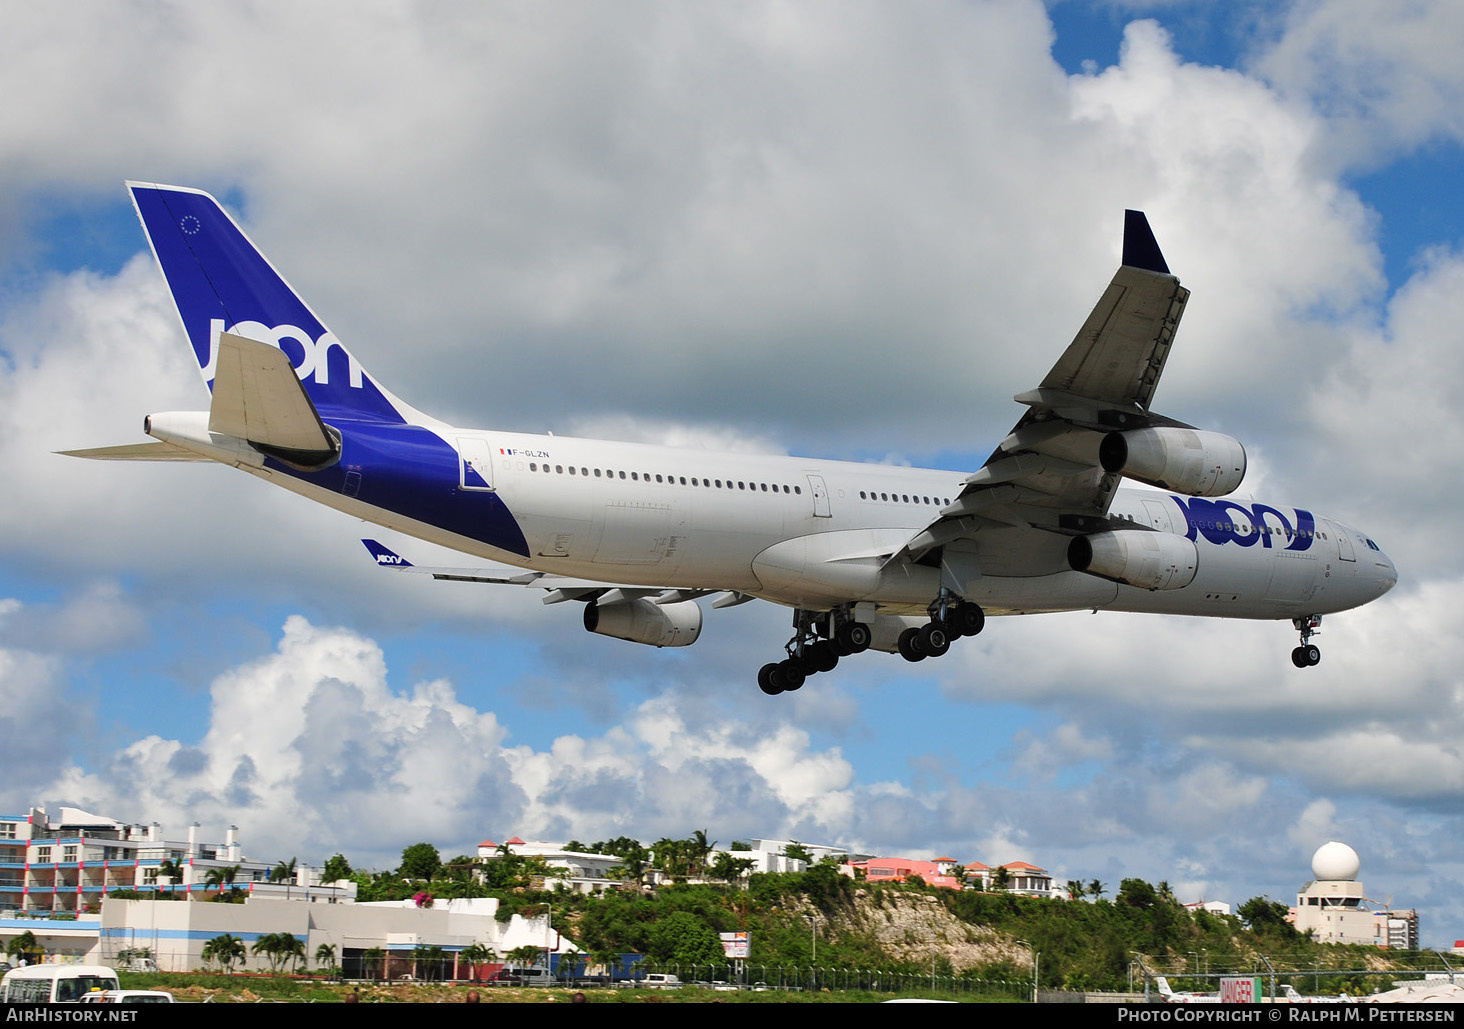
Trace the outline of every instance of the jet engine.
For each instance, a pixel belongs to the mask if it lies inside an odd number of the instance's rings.
[[[693,600],[658,605],[648,598],[618,600],[608,603],[589,603],[584,611],[584,626],[590,632],[657,647],[690,645],[698,639],[702,626],[702,611]]]
[[[1068,548],[1068,562],[1074,570],[1147,590],[1170,590],[1184,588],[1195,578],[1198,562],[1198,552],[1194,542],[1184,537],[1162,532],[1135,530],[1121,530],[1074,537]]]
[[[1247,464],[1245,450],[1239,441],[1220,433],[1176,427],[1158,427],[1108,433],[1099,446],[1099,460],[1104,470],[1159,487],[1194,496],[1209,497],[1225,495],[1237,489],[1243,480]]]

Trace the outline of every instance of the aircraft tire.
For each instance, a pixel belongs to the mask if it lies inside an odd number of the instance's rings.
[[[780,683],[775,682],[775,673],[779,673],[779,666],[775,663],[767,663],[758,672],[758,685],[761,691],[768,695],[773,696],[780,694],[784,691]]]
[[[835,634],[835,641],[840,649],[842,657],[860,653],[868,649],[872,640],[872,634],[868,626],[861,622],[845,622],[838,627]]]
[[[947,653],[951,644],[951,637],[943,627],[937,623],[931,622],[922,627],[918,630],[920,647],[929,657],[940,657]]]
[[[840,656],[833,642],[821,639],[805,649],[805,660],[811,667],[811,672],[830,672],[837,666]]]
[[[1307,666],[1315,666],[1320,663],[1321,657],[1319,647],[1308,644],[1301,649],[1305,652],[1306,660]]]
[[[918,662],[924,659],[926,655],[920,644],[920,628],[908,628],[899,635],[897,644],[899,653],[909,662]]]
[[[1299,646],[1292,651],[1291,658],[1295,667],[1300,668],[1304,668],[1309,666],[1309,662],[1305,647]]]
[[[980,606],[974,603],[963,601],[955,608],[954,626],[959,630],[959,636],[969,637],[978,635],[984,629],[985,615]]]
[[[801,664],[797,661],[791,658],[778,665],[783,691],[788,692],[796,691],[802,687],[807,677]]]

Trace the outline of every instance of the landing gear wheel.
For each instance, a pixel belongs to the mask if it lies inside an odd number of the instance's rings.
[[[949,650],[951,641],[950,637],[942,626],[935,622],[931,622],[917,630],[920,648],[929,657],[941,657]]]
[[[1299,668],[1303,668],[1318,665],[1321,659],[1320,648],[1312,644],[1308,644],[1296,647],[1292,653],[1292,663]]]
[[[917,628],[908,628],[902,632],[898,638],[897,645],[899,653],[909,662],[919,662],[927,656],[922,646],[920,639],[921,630]]]
[[[758,672],[758,685],[762,692],[771,696],[778,695],[785,691],[780,681],[781,677],[780,669],[778,663],[767,663]]]
[[[868,626],[861,622],[844,622],[836,629],[834,642],[841,656],[848,656],[862,652],[869,647],[872,640],[872,635]]]
[[[984,613],[979,605],[963,601],[955,608],[953,620],[954,627],[959,630],[959,634],[965,637],[976,636],[983,630],[985,619]]]
[[[781,680],[782,689],[786,692],[792,692],[802,688],[806,679],[806,674],[798,661],[790,658],[776,666],[779,673],[771,677],[775,683]]]
[[[831,641],[823,640],[805,647],[803,662],[806,671],[810,674],[818,672],[830,672],[838,665],[839,655],[835,646]]]

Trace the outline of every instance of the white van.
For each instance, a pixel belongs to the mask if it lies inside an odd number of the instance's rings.
[[[121,989],[115,970],[105,966],[70,964],[38,964],[13,969],[0,980],[0,1003],[77,1003],[85,995],[95,992]]]

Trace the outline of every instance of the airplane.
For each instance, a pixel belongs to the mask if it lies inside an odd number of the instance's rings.
[[[988,616],[1088,609],[1290,621],[1301,638],[1291,657],[1298,669],[1318,664],[1321,616],[1366,604],[1387,592],[1398,578],[1393,564],[1372,538],[1308,509],[1226,498],[1242,484],[1247,457],[1240,441],[1160,415],[1150,407],[1190,292],[1170,272],[1144,213],[1126,211],[1121,266],[1074,339],[1039,386],[1013,398],[1027,410],[978,470],[952,471],[714,451],[454,427],[410,407],[379,384],[294,291],[213,197],[197,189],[129,181],[130,194],[212,399],[207,411],[152,413],[143,422],[148,442],[62,453],[92,459],[210,461],[227,464],[350,515],[496,565],[421,569],[375,541],[364,541],[379,566],[443,579],[519,585],[545,590],[544,603],[582,602],[584,627],[592,633],[659,647],[692,645],[701,634],[703,598],[716,610],[760,598],[791,609],[793,632],[781,659],[762,665],[756,680],[765,694],[790,693],[843,658],[872,648],[916,661],[946,654],[953,641],[980,633]],[[1125,477],[1156,489],[1120,488]]]

